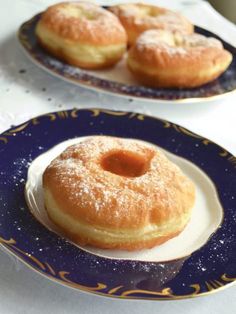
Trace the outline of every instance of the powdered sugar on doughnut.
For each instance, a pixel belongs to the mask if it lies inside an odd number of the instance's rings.
[[[99,36],[99,42],[105,41],[116,36],[115,42],[126,38],[125,32],[121,24],[115,15],[99,6],[93,3],[85,2],[64,2],[66,3],[61,3],[51,6],[42,14],[41,19],[43,23],[57,34],[70,40],[76,40],[84,38],[85,35],[95,39]]]
[[[175,37],[173,33],[167,31],[159,30],[148,30],[141,34],[137,41],[136,45],[138,50],[151,49],[161,49],[165,50],[168,54],[186,54],[186,51],[184,47],[177,47],[175,43]]]
[[[97,212],[106,210],[110,208],[112,215],[123,217],[132,213],[132,208],[138,208],[142,212],[143,210],[147,212],[153,208],[153,200],[157,198],[158,207],[170,210],[177,207],[176,213],[180,209],[178,203],[179,202],[177,194],[182,193],[191,186],[190,181],[185,178],[178,167],[171,163],[161,152],[157,151],[151,146],[141,144],[132,140],[124,139],[120,140],[115,138],[102,136],[90,139],[76,145],[71,146],[51,163],[47,170],[54,169],[55,181],[65,189],[69,191],[68,198],[76,206],[91,207],[95,207]],[[146,158],[147,155],[154,156],[150,161],[150,165],[146,172],[141,176],[129,178],[117,175],[102,169],[99,161],[101,157],[116,150],[135,152],[137,154]]]
[[[214,38],[209,38],[199,34],[184,35],[180,33],[173,33],[168,31],[160,30],[148,30],[141,34],[137,41],[137,49],[141,50],[146,49],[164,49],[167,53],[172,54],[186,54],[189,49],[202,49],[210,47],[221,49],[223,49],[222,43],[218,40]]]
[[[212,37],[208,37],[198,34],[194,33],[196,34],[188,35],[183,35],[177,34],[175,35],[175,39],[176,45],[181,45],[186,48],[205,47],[211,47],[218,48],[222,49],[223,47],[222,43],[218,40],[217,39]]]
[[[136,31],[140,34],[142,31],[150,29],[164,29],[174,31],[179,31],[188,34],[193,32],[193,26],[185,17],[178,13],[164,8],[152,5],[140,3],[128,4],[123,4],[111,7],[111,11],[119,17],[126,29],[129,34],[129,30]]]

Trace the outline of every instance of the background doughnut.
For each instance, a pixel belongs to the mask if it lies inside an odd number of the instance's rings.
[[[110,7],[110,11],[114,13],[120,20],[126,31],[128,35],[128,40],[130,45],[134,44],[137,38],[140,34],[146,30],[153,29],[163,29],[175,32],[177,31],[186,34],[190,34],[194,32],[194,27],[189,20],[179,13],[160,7],[152,5],[141,3],[129,3],[127,4],[122,4]]]
[[[126,32],[116,16],[95,4],[87,2],[67,2],[54,5],[48,8],[42,15],[36,27],[36,34],[40,44],[52,54],[70,64],[88,69],[96,69],[111,66],[120,60],[126,50],[127,40]]]
[[[191,88],[199,86],[209,82],[215,79],[224,72],[232,61],[232,54],[224,49],[221,42],[214,38],[210,38],[197,34],[186,35],[158,30],[149,30],[140,35],[135,44],[129,51],[127,63],[128,67],[138,81],[147,86],[156,87],[182,87]]]

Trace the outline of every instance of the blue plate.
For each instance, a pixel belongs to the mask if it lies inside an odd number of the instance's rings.
[[[75,109],[70,111],[56,112],[37,117],[7,131],[0,135],[0,234],[0,241],[1,245],[36,271],[55,281],[73,288],[111,297],[162,300],[169,300],[199,296],[220,290],[235,283],[236,277],[236,158],[219,146],[181,127],[170,122],[135,113],[103,110],[99,109]],[[192,162],[203,170],[215,184],[224,213],[224,217],[221,225],[204,246],[187,257],[162,263],[111,259],[95,255],[81,249],[47,229],[34,218],[27,207],[24,195],[24,190],[27,173],[31,161],[57,144],[70,138],[99,134],[140,139],[157,145]]]
[[[195,31],[200,34],[217,38],[221,40],[225,48],[233,54],[233,61],[227,70],[219,78],[212,82],[197,88],[191,89],[174,89],[150,88],[138,85],[129,85],[97,77],[89,71],[83,70],[69,65],[53,57],[40,47],[35,36],[35,27],[41,15],[42,14],[38,14],[21,26],[18,33],[18,37],[21,44],[27,54],[36,64],[52,74],[57,76],[60,78],[85,87],[122,96],[155,101],[160,100],[179,102],[200,101],[210,100],[216,97],[222,96],[236,90],[236,48],[225,42],[220,38],[214,34],[202,28],[196,26]]]

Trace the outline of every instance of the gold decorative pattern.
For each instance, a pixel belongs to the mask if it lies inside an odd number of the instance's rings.
[[[121,296],[129,296],[135,294],[145,294],[158,296],[162,296],[169,297],[173,296],[171,292],[170,288],[166,288],[160,291],[161,292],[146,290],[137,289],[135,290],[128,290],[122,293]]]
[[[33,118],[31,121],[33,125],[35,125],[39,124],[39,122],[38,118]]]
[[[230,156],[228,159],[228,161],[234,165],[235,168],[236,166],[236,157],[234,156]]]
[[[227,150],[222,149],[222,151],[218,154],[222,157],[227,158],[230,163],[232,163],[235,168],[236,168],[236,157],[234,156],[228,156],[230,155],[229,152],[225,151]]]
[[[218,280],[214,280],[215,284],[219,285],[217,286],[220,287],[224,285],[224,284]]]
[[[26,128],[29,124],[29,122],[24,123],[23,125],[21,125],[18,127],[10,130],[8,133],[12,134],[20,132]]]
[[[205,145],[207,145],[213,142],[209,141],[211,140],[206,139],[199,135],[192,132],[185,128],[169,122],[164,120],[160,120],[164,123],[164,128],[169,128],[173,127],[178,133],[182,133],[188,136],[198,139],[202,140],[202,143]]]
[[[236,281],[236,278],[231,278],[229,277],[225,274],[223,274],[219,280],[210,280],[209,282],[205,282],[206,285],[208,289],[208,291],[212,291],[220,288],[226,285],[224,284],[227,283],[228,283]]]
[[[208,291],[210,291],[214,290],[214,288],[210,283],[206,282],[205,282],[208,289]]]
[[[3,239],[5,238],[0,237],[0,243],[3,244],[4,244],[13,248],[17,251],[24,255],[28,257],[43,270],[45,270],[46,269],[44,265],[36,258],[32,255],[26,252],[25,252],[17,247],[15,246],[16,242],[13,238],[8,239],[10,240]]]
[[[146,118],[144,118],[145,116],[141,114],[138,114],[137,117],[137,119],[142,121]]]
[[[61,119],[65,119],[69,117],[69,115],[67,111],[59,111],[61,112],[57,112],[58,117]]]
[[[227,159],[233,163],[236,163],[236,157],[232,156]]]
[[[10,240],[3,239],[5,238],[0,237],[0,243],[5,244],[12,245],[16,244],[16,241],[12,238],[8,239]]]
[[[5,145],[6,144],[8,143],[8,138],[6,137],[11,136],[15,136],[17,132],[18,133],[22,131],[28,126],[30,122],[27,122],[23,124],[16,128],[15,128],[3,133],[4,134],[1,134],[5,136],[0,137],[0,141],[3,141]]]
[[[56,276],[56,273],[52,267],[49,263],[45,262],[45,264],[49,270],[52,275],[55,276]]]
[[[209,281],[210,283],[213,287],[215,289],[219,288],[221,285],[218,284],[218,281],[214,280]]]
[[[130,114],[129,117],[130,119],[136,116],[137,113],[134,112]]]
[[[109,294],[113,294],[119,290],[124,286],[122,285],[115,287],[109,290],[108,293]]]
[[[175,124],[164,120],[158,119],[162,121],[164,125],[162,126],[165,128],[169,128],[173,127],[178,133],[182,133],[188,136],[190,136],[194,138],[202,140],[201,142],[205,145],[214,144],[213,142],[207,139],[203,138],[203,137],[192,132],[184,128],[185,127],[178,126]],[[234,156],[227,157],[229,156],[229,153],[224,149],[220,148],[219,155],[220,156],[224,158],[228,157],[227,158],[229,162],[236,166],[236,157]]]
[[[223,151],[218,154],[222,157],[224,157],[228,156],[228,152],[225,150],[221,150]]]
[[[171,123],[167,121],[163,120],[161,121],[164,123],[163,127],[166,128],[170,128],[171,127]]]
[[[131,119],[135,117],[136,118],[141,121],[143,121],[145,118],[146,117],[142,114],[136,113],[134,112],[130,114],[129,117]]]
[[[221,277],[221,279],[225,282],[232,282],[236,281],[236,277],[231,278],[233,277],[229,277],[225,274],[224,273]]]
[[[10,249],[10,253],[11,252],[17,251],[31,259],[37,266],[37,268],[33,267],[35,270],[40,269],[46,276],[48,270],[55,280],[60,282],[60,281],[73,288],[96,293],[104,295],[122,298],[137,298],[142,299],[142,296],[138,297],[137,295],[147,295],[146,299],[154,299],[158,300],[165,299],[174,300],[186,298],[189,298],[216,291],[216,290],[224,288],[228,283],[235,282],[236,278],[228,277],[227,274],[223,274],[219,279],[209,281],[205,283],[208,290],[208,292],[201,292],[201,288],[199,284],[193,284],[188,287],[194,290],[188,294],[182,295],[178,295],[174,294],[170,288],[165,288],[160,291],[155,291],[138,289],[128,290],[123,291],[119,294],[114,294],[125,286],[121,285],[111,288],[106,293],[105,289],[109,289],[107,285],[103,283],[97,283],[97,285],[92,287],[83,285],[72,281],[67,277],[71,274],[67,271],[62,271],[56,272],[48,262],[41,262],[35,257],[31,254],[27,253],[15,246],[16,242],[13,238],[7,239],[0,237],[0,243],[6,247]],[[152,296],[154,297],[147,297]]]
[[[71,112],[71,117],[73,118],[77,118],[78,117],[78,113],[79,109],[73,109]]]
[[[31,122],[34,126],[40,123],[39,118],[47,116],[51,121],[55,121],[58,117],[59,119],[72,118],[77,118],[79,110],[75,108],[71,111],[62,111],[55,113],[50,113],[34,118],[28,122],[16,128],[2,134],[3,135],[0,139],[4,144],[8,144],[8,140],[7,136],[12,136],[16,133],[21,131],[27,127]],[[122,111],[115,111],[104,109],[92,108],[86,110],[92,112],[92,117],[98,117],[101,112],[110,115],[119,117],[120,116],[124,116],[129,114],[129,119],[135,118],[141,121],[143,121],[147,116],[143,114],[126,112]],[[202,144],[206,145],[215,144],[209,140],[186,129],[185,128],[169,122],[163,119],[155,118],[163,123],[163,128],[174,128],[178,133],[182,133],[188,136],[201,140]],[[236,156],[229,156],[230,154],[224,149],[220,148],[219,155],[224,158],[227,158],[228,161],[236,167]]]
[[[44,115],[50,118],[50,121],[55,121],[57,117],[56,118],[56,114],[52,113],[49,113]]]
[[[194,289],[194,292],[191,293],[191,297],[192,296],[196,295],[200,293],[200,285],[198,284],[193,284],[189,286]]]
[[[4,135],[13,136],[14,134],[22,131],[28,126],[29,122],[27,122],[14,129],[12,129],[9,131],[4,133]]]
[[[14,246],[14,249],[21,253],[22,254],[28,257],[29,258],[43,270],[46,270],[46,266],[45,268],[44,264],[31,254],[23,251],[24,250],[19,249],[18,247]]]
[[[5,137],[0,137],[0,141],[3,141],[6,145],[8,143],[8,139]]]
[[[46,262],[44,263],[40,261],[35,257],[31,254],[24,251],[15,246],[16,242],[13,238],[7,240],[1,237],[0,238],[0,242],[1,244],[5,244],[7,248],[12,248],[11,252],[17,251],[29,258],[42,270],[44,271],[48,269],[53,276],[55,277],[57,274],[50,264]],[[87,291],[98,291],[103,290],[108,287],[107,286],[107,285],[102,283],[98,283],[96,287],[90,287],[82,285],[78,283],[73,282],[69,279],[66,276],[70,274],[69,272],[65,271],[59,271],[58,274],[62,281],[67,283],[67,285],[71,286],[71,287]]]
[[[33,125],[36,125],[40,123],[39,118],[43,117],[47,117],[51,120],[49,121],[55,121],[57,117],[56,114],[52,113],[47,113],[49,114],[45,114],[38,117],[33,118],[31,121]]]
[[[88,109],[94,114],[92,116],[94,117],[99,116],[100,112],[100,110],[98,109]]]
[[[99,116],[100,113],[103,113],[114,116],[124,116],[129,114],[129,118],[131,119],[135,117],[137,119],[141,121],[143,121],[145,119],[145,115],[137,113],[132,113],[121,111],[115,111],[103,109],[91,108],[93,109],[88,109],[94,114],[91,116],[95,117]]]
[[[200,285],[198,284],[193,284],[189,287],[193,289],[193,292],[183,295],[176,295],[172,292],[170,288],[164,288],[163,290],[159,291],[142,290],[140,289],[132,290],[128,290],[122,293],[121,296],[125,296],[125,297],[134,295],[135,294],[144,294],[158,296],[166,297],[168,299],[178,299],[194,297],[194,296],[202,294],[200,292]],[[159,298],[154,298],[157,299]]]
[[[207,145],[213,142],[209,141],[211,140],[205,139],[202,141],[204,145]]]
[[[108,286],[102,283],[98,283],[96,287],[89,287],[73,282],[66,277],[66,275],[69,275],[69,272],[63,271],[61,271],[58,273],[60,278],[64,281],[68,283],[71,287],[80,289],[84,290],[85,288],[91,291],[97,291],[104,290]]]
[[[179,126],[175,124],[171,124],[171,123],[165,121],[165,123],[168,123],[164,126],[165,128],[172,127],[179,133],[182,133],[189,136],[197,139],[201,139],[204,145],[208,145],[210,142],[209,140],[205,139],[201,136],[194,133],[188,130],[183,127]]]
[[[123,116],[128,115],[128,112],[120,111],[122,112],[116,111],[115,111],[103,109],[91,108],[93,109],[87,109],[93,113],[93,115],[91,116],[95,117],[99,116],[100,113],[103,113],[114,116]]]

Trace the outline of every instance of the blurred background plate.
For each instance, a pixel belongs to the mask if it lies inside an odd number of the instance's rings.
[[[90,71],[81,69],[67,64],[53,57],[40,47],[35,36],[35,27],[39,19],[41,14],[38,14],[28,21],[22,24],[19,30],[18,35],[19,40],[27,55],[34,63],[43,69],[59,78],[84,87],[107,93],[111,93],[118,96],[124,96],[137,99],[157,101],[186,102],[203,101],[212,100],[226,95],[236,90],[236,49],[211,32],[196,26],[195,31],[200,34],[217,38],[223,42],[225,48],[231,52],[233,56],[233,61],[227,70],[217,79],[200,87],[192,89],[174,89],[150,88],[135,84],[131,75],[125,65],[125,59],[113,68],[105,70]]]

